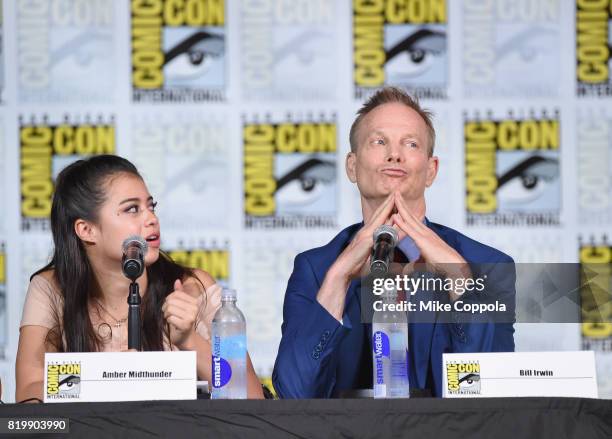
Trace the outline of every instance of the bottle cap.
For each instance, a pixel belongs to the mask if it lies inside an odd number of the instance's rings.
[[[237,296],[237,294],[236,290],[228,288],[223,288],[221,298],[223,300],[236,300]]]

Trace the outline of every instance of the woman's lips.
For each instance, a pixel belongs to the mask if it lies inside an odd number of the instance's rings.
[[[158,236],[156,238],[151,240],[149,239],[146,240],[149,247],[158,248],[160,247],[160,235],[156,235]]]

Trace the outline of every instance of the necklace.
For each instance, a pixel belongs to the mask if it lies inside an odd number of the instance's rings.
[[[117,319],[114,315],[110,313],[98,299],[96,299],[96,301],[102,310],[112,318],[115,322],[114,326],[115,328],[119,328],[122,324],[126,322],[128,318],[128,316],[125,317],[121,319]]]

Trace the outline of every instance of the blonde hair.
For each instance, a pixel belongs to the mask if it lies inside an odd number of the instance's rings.
[[[421,116],[427,127],[429,138],[428,152],[430,157],[433,155],[435,140],[435,132],[432,121],[433,114],[428,110],[422,108],[417,100],[404,91],[396,87],[384,87],[369,98],[357,112],[357,116],[351,127],[349,139],[352,152],[356,152],[358,147],[357,134],[359,125],[366,115],[379,106],[389,103],[401,103],[417,112]]]

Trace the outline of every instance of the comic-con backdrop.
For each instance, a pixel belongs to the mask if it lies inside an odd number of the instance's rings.
[[[14,395],[14,366],[23,300],[30,274],[46,262],[50,254],[49,214],[55,176],[70,162],[94,154],[119,154],[136,162],[159,205],[163,248],[181,263],[207,270],[220,282],[235,287],[248,323],[248,346],[259,376],[270,378],[279,340],[284,290],[296,253],[325,243],[342,228],[361,219],[358,194],[344,174],[350,124],[360,103],[383,85],[397,85],[411,92],[435,113],[440,173],[428,194],[428,217],[505,251],[518,262],[612,263],[611,225],[612,221],[612,85],[610,60],[612,0],[33,0],[4,0],[1,13],[0,101],[0,372],[6,401]],[[612,397],[612,322],[595,326],[586,324],[517,324],[517,350],[596,350],[600,396]]]

